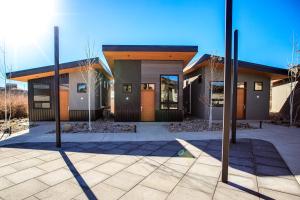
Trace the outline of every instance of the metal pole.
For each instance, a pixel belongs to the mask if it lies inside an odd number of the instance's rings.
[[[232,88],[233,86],[232,95],[232,137],[231,141],[234,145],[236,142],[236,126],[237,102],[237,92],[238,66],[238,30],[235,30],[234,33],[234,52],[233,77],[233,83]]]
[[[59,29],[56,25],[54,28],[54,61],[55,59],[54,69],[55,73],[54,78],[54,82],[55,100],[55,110],[56,128],[56,147],[61,147],[61,136],[60,117],[60,104],[59,85]]]
[[[222,152],[222,182],[227,183],[228,179],[228,172],[229,150],[229,138],[230,132],[231,110],[231,84],[232,86],[231,79],[231,60],[232,26],[232,0],[226,0],[226,7],[225,14],[226,18],[225,27],[225,46],[224,79],[224,98],[223,121],[223,129]]]

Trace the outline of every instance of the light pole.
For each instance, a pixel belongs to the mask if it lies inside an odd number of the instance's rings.
[[[234,145],[236,142],[236,127],[237,103],[237,90],[238,72],[238,30],[235,30],[234,33],[234,53],[233,74],[232,72],[233,76],[232,95],[232,130],[231,141]]]
[[[225,35],[225,51],[224,74],[224,98],[223,121],[223,129],[222,152],[222,182],[227,183],[228,179],[228,173],[229,153],[229,137],[230,133],[231,109],[230,110],[231,104],[231,84],[232,86],[231,79],[231,64],[232,30],[232,0],[225,0]]]
[[[54,69],[55,73],[54,78],[54,82],[55,100],[55,111],[56,129],[56,147],[61,147],[61,136],[60,117],[60,102],[59,83],[59,29],[56,25],[54,28],[54,62],[55,60]]]

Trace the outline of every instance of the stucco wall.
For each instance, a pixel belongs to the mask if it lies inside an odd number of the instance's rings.
[[[86,72],[78,72],[70,73],[69,76],[69,109],[72,110],[88,110],[88,92],[86,93],[77,93],[77,83],[85,83],[84,76],[87,81],[87,78],[88,74],[86,70]],[[95,110],[96,109],[95,102],[95,77],[95,71],[91,71],[91,110]]]
[[[289,83],[286,84],[274,87],[272,87],[272,89],[271,94],[272,92],[271,99],[271,112],[272,112],[276,113],[280,111],[284,104],[287,100],[291,92],[291,87]]]

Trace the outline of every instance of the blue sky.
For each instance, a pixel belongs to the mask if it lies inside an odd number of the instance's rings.
[[[199,45],[198,57],[206,53],[214,53],[224,56],[224,4],[224,0],[96,0],[57,0],[56,10],[57,14],[53,22],[60,26],[60,62],[66,62],[85,58],[84,53],[87,40],[94,41],[99,51],[99,56],[104,59],[101,53],[101,44],[140,44],[181,45]],[[300,0],[234,0],[233,29],[239,29],[239,59],[279,67],[286,67],[291,56],[293,31],[300,40]],[[53,28],[50,24],[32,43],[28,42],[14,47],[7,42],[8,59],[14,70],[25,69],[53,64]]]

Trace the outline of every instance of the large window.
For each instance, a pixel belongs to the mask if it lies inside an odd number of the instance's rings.
[[[212,102],[212,106],[217,107],[222,107],[224,103],[224,82],[222,81],[214,81],[216,82],[211,82],[211,84],[210,86],[212,90],[211,98]]]
[[[38,108],[49,109],[51,106],[51,95],[50,84],[34,84],[33,87],[33,98],[34,108]]]
[[[160,96],[161,94],[160,101],[160,108],[163,109],[178,109],[178,93],[179,83],[179,79],[178,75],[161,75],[160,80]]]

